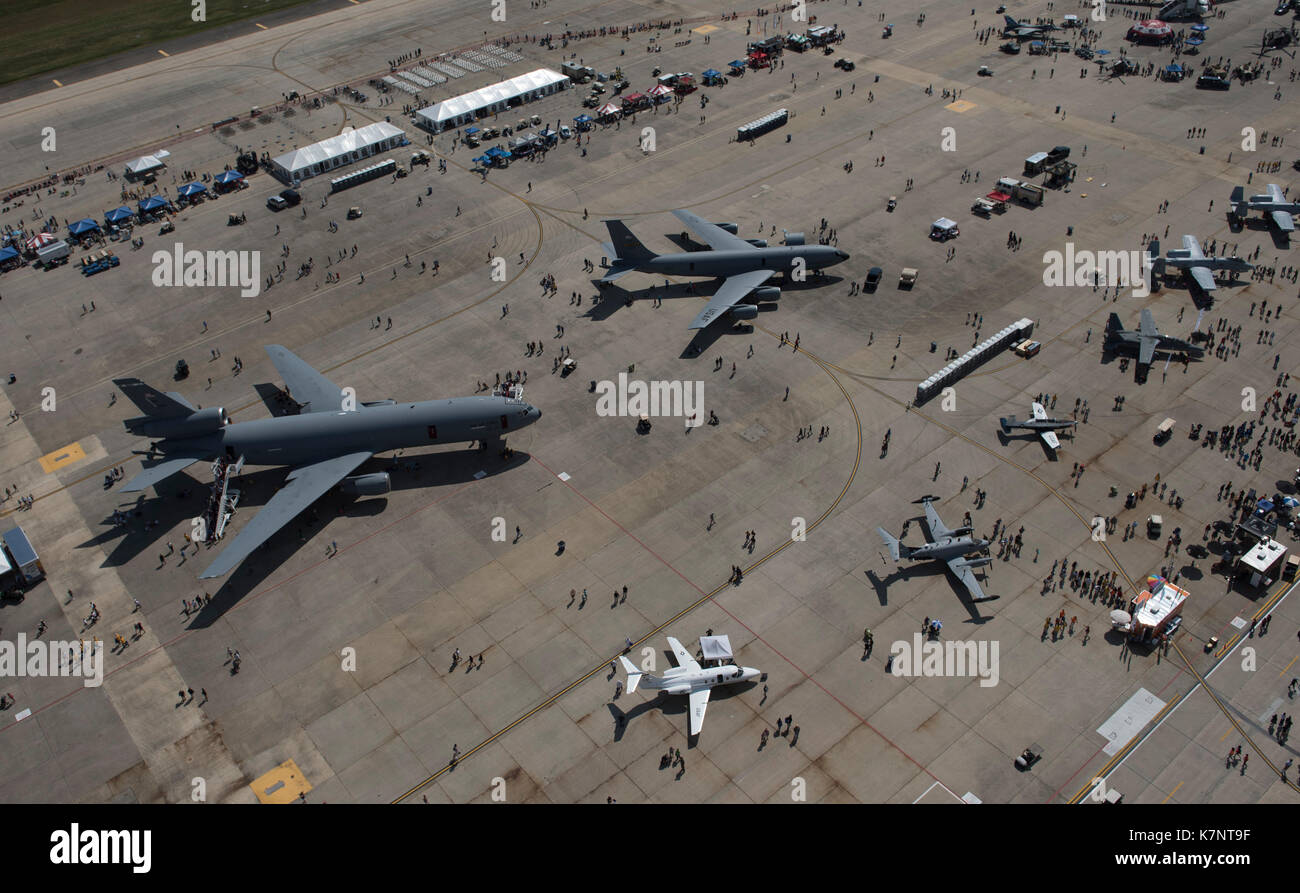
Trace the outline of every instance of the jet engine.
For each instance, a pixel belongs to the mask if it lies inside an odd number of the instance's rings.
[[[757,317],[759,311],[757,305],[743,304],[739,304],[732,307],[728,312],[728,316],[736,320],[751,320]]]
[[[761,286],[752,291],[754,298],[760,301],[775,301],[779,300],[781,293],[780,287],[774,286]]]
[[[378,472],[347,477],[340,484],[341,491],[346,495],[363,496],[381,495],[390,492],[391,488],[390,475],[386,472]]]
[[[986,556],[970,559],[963,559],[961,563],[965,566],[973,568],[990,564],[994,559],[990,556]]]
[[[769,246],[766,239],[746,239],[745,241],[755,247],[760,248],[765,248]]]
[[[951,534],[955,536],[961,536],[970,535],[972,532],[972,527],[968,526],[963,526],[955,529],[951,530]]]
[[[714,225],[735,236],[738,232],[738,227],[736,223],[730,222],[714,222]]]
[[[215,433],[229,422],[223,407],[211,407],[192,412],[184,416],[169,418],[159,418],[144,416],[125,420],[125,426],[130,433],[152,438],[169,439],[183,439]]]
[[[784,244],[787,246],[800,246],[805,245],[805,235],[801,232],[794,233],[786,232],[784,239]]]

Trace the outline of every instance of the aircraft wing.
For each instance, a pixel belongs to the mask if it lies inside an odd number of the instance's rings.
[[[678,666],[692,671],[700,669],[700,666],[694,658],[684,647],[679,640],[673,637],[667,637],[667,640],[675,656]]]
[[[710,695],[710,688],[704,688],[699,690],[691,692],[689,696],[690,718],[690,735],[698,735],[701,729]]]
[[[339,411],[342,407],[342,390],[293,353],[280,345],[267,345],[266,350],[294,400],[303,405],[306,412]]]
[[[933,507],[932,502],[926,501],[924,505],[932,540],[937,540],[948,534],[950,530],[941,520],[937,512]]]
[[[1184,248],[1188,253],[1188,259],[1203,259],[1204,255],[1197,240],[1194,236],[1185,234],[1182,238],[1182,243]]]
[[[1149,365],[1153,362],[1154,354],[1158,340],[1156,337],[1143,335],[1138,338],[1138,354],[1137,361],[1139,365]]]
[[[143,465],[143,471],[122,488],[123,492],[132,492],[146,489],[179,472],[202,459],[200,457],[173,457]]]
[[[1034,402],[1031,404],[1033,420],[1043,420],[1047,418],[1047,413],[1045,408],[1040,402]]]
[[[1268,184],[1267,191],[1271,201],[1280,204],[1287,202],[1279,185],[1277,184]]]
[[[992,599],[983,592],[974,572],[970,566],[963,563],[963,559],[959,557],[947,562],[949,569],[965,587],[972,600],[978,602]]]
[[[1041,437],[1048,447],[1053,450],[1059,449],[1060,445],[1058,436],[1054,431],[1048,430],[1040,432]]]
[[[721,286],[713,296],[704,310],[700,312],[690,325],[690,329],[703,329],[725,312],[744,298],[773,275],[775,271],[771,269],[759,269],[727,277]]]
[[[284,485],[262,508],[207,569],[200,575],[200,579],[219,577],[228,573],[268,539],[361,464],[372,456],[372,452],[357,452],[298,467],[291,471]]]
[[[714,250],[755,250],[755,247],[743,239],[685,210],[674,210],[672,213],[700,237]]]
[[[1279,210],[1271,212],[1271,216],[1274,223],[1282,232],[1292,232],[1296,229],[1293,216],[1290,212]]]
[[[1187,271],[1200,288],[1205,291],[1217,290],[1217,286],[1209,269],[1201,266],[1187,268]]]
[[[1139,334],[1144,337],[1157,337],[1159,334],[1149,309],[1143,308],[1140,313]]]

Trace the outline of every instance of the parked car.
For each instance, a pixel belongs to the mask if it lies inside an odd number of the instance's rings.
[[[868,292],[874,292],[878,286],[883,276],[883,270],[878,266],[873,266],[868,272],[866,277],[864,290]]]
[[[286,205],[291,207],[300,204],[301,200],[300,194],[296,191],[292,189],[286,189],[281,192],[280,196],[286,203]]]
[[[267,199],[267,207],[274,211],[280,211],[289,207],[288,203],[285,199],[278,195],[273,195]]]

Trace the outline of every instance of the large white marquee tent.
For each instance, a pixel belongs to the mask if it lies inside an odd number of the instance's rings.
[[[550,69],[539,69],[520,76],[442,101],[416,112],[417,125],[435,133],[473,123],[479,116],[506,110],[513,104],[530,101],[570,87],[570,78]]]
[[[284,154],[273,159],[274,173],[287,182],[305,179],[363,159],[403,144],[406,140],[404,131],[387,122],[377,122]]]

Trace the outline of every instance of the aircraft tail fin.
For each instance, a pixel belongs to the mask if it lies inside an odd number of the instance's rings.
[[[614,251],[611,261],[617,265],[626,265],[639,263],[653,259],[657,255],[646,248],[621,220],[604,220],[611,237],[610,244]]]
[[[1015,20],[1011,15],[1004,15],[1005,24],[1007,29],[1012,29],[1020,27],[1020,23]]]
[[[627,680],[626,691],[630,693],[635,691],[643,674],[631,662],[626,656],[620,656],[620,660],[627,674]]]
[[[1148,244],[1146,259],[1152,274],[1158,276],[1164,274],[1166,264],[1165,259],[1160,250],[1160,243],[1158,239],[1152,239]]]
[[[1008,417],[1001,417],[999,420],[1000,427],[1003,433],[1009,433],[1012,425],[1016,424],[1017,420],[1017,416],[1013,415]]]
[[[1239,185],[1234,187],[1230,196],[1234,214],[1238,216],[1245,216],[1248,210],[1245,199],[1244,187]]]
[[[881,527],[877,527],[877,532],[888,549],[892,560],[899,562],[902,552],[902,547],[899,540]]]
[[[1122,322],[1117,313],[1111,313],[1108,318],[1105,331],[1108,336],[1123,330]]]

